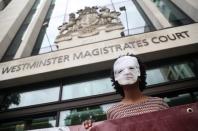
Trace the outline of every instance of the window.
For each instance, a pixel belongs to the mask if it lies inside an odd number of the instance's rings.
[[[56,9],[55,6],[55,1],[57,0],[53,0],[49,8],[46,16],[44,22],[37,39],[33,50],[32,53],[32,55],[40,54],[57,50],[57,46],[55,45],[54,44],[54,39],[57,33],[58,33],[58,29],[57,29],[60,24],[61,21],[59,16],[54,16],[54,14],[57,10],[57,12],[61,11],[60,12],[64,11],[64,8],[65,4],[62,4],[66,1],[62,1],[62,2],[59,0],[60,2],[61,3],[56,3]],[[53,21],[51,20],[51,16],[52,18],[53,16],[55,21]]]
[[[4,110],[16,108],[28,106],[40,104],[52,102],[58,101],[59,97],[60,87],[54,86],[48,86],[48,88],[41,89],[37,90],[22,92],[9,92],[1,94],[0,97],[1,108],[0,110],[4,111]]]
[[[198,92],[193,92],[194,98],[197,102],[198,100]]]
[[[130,0],[99,0],[101,1],[95,0],[87,0],[83,2],[79,0],[71,1],[73,0],[62,1],[64,0],[54,0],[49,10],[40,32],[39,37],[38,35],[37,41],[33,50],[32,55],[40,54],[44,53],[58,50],[58,46],[54,43],[56,37],[59,33],[58,27],[62,25],[64,22],[68,22],[70,13],[75,13],[77,18],[77,15],[78,17],[77,11],[86,7],[98,6],[99,7],[105,6],[113,11],[114,10],[121,13],[122,14],[118,17],[121,19],[122,23],[124,26],[124,30],[123,35],[128,36],[126,35],[131,35],[146,32],[147,32],[154,29],[153,28],[151,24],[147,18],[140,13],[143,13],[139,11],[139,7],[134,4],[134,2]],[[121,11],[120,7],[124,7],[126,9]],[[82,4],[76,4],[80,2]]]
[[[2,123],[0,123],[0,131],[24,131],[24,121],[18,121],[14,122]]]
[[[44,117],[36,118],[29,120],[26,121],[26,126],[27,124],[28,129],[37,129],[46,128],[55,127],[56,123],[56,116],[47,116],[49,117]]]
[[[152,0],[158,8],[160,11],[173,26],[177,26],[193,23],[193,21],[186,15],[177,7],[169,0]]]
[[[195,66],[197,66],[196,63],[195,63],[191,61],[191,62],[174,63],[173,63],[170,65],[166,65],[152,69],[147,70],[147,85],[152,85],[166,82],[170,82],[172,81],[185,79],[190,78],[196,77],[196,71],[194,69]]]
[[[194,98],[198,96],[197,95],[196,93],[198,92],[192,92],[194,93],[190,92],[185,93],[176,94],[173,96],[168,96],[163,99],[168,103],[169,106],[174,106],[186,104],[195,102],[196,101],[198,100]]]
[[[62,100],[65,100],[77,98],[88,96],[91,96],[101,94],[112,92],[114,92],[114,90],[111,84],[110,78],[105,78],[101,79],[93,80],[82,82],[76,83],[74,84],[64,85],[63,88]]]
[[[0,123],[0,131],[22,131],[36,129],[46,128],[55,127],[56,123],[56,116],[54,115],[52,116],[48,116],[40,117],[25,119],[23,121],[7,122]]]
[[[88,119],[93,119],[95,122],[100,121],[106,120],[106,111],[114,104],[106,104],[104,105],[92,106],[88,107],[80,108],[69,110],[64,111],[60,112],[60,115],[59,126],[66,126],[82,124],[82,122]]]

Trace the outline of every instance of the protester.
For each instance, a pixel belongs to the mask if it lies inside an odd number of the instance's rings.
[[[153,97],[145,95],[141,92],[145,89],[146,85],[146,74],[145,69],[143,64],[137,56],[133,55],[128,55],[120,57],[114,62],[114,63],[112,71],[111,78],[114,87],[116,91],[116,93],[118,93],[123,97],[121,101],[122,102],[117,103],[110,108],[107,112],[107,118],[108,120],[113,119],[117,119],[125,117],[134,116],[146,113],[157,111],[168,108],[168,105],[164,102],[162,98],[157,97]],[[91,126],[92,128],[92,122],[91,120],[86,120],[84,123],[84,127],[89,130]]]

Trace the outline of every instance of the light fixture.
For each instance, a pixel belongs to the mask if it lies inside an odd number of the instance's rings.
[[[126,11],[126,10],[125,6],[123,6],[119,8],[121,12],[122,11]]]
[[[127,31],[129,36],[129,32],[128,19],[126,9],[126,8],[127,7],[123,6],[119,8],[121,10],[119,11],[124,11],[125,12],[125,16],[127,25]]]

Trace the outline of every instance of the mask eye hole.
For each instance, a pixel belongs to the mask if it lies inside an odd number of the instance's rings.
[[[119,70],[118,73],[120,73],[124,70]]]
[[[134,70],[132,69],[136,69],[133,67],[129,67],[129,69]]]
[[[114,74],[119,74],[124,70],[121,69],[116,71],[115,70]]]

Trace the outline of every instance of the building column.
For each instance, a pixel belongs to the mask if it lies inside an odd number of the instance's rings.
[[[170,0],[176,5],[183,11],[192,19],[196,22],[198,22],[198,1],[196,0]]]
[[[33,5],[35,1],[36,0],[12,0],[9,4],[4,10],[0,12],[0,27],[1,31],[0,36],[0,59],[1,59],[9,46],[12,40],[15,36],[15,35],[26,17]]]
[[[16,54],[14,58],[14,59],[18,58],[31,56],[32,51],[34,47],[35,43],[37,39],[37,37],[43,24],[43,22],[50,6],[52,1],[53,0],[41,0],[42,3],[40,4],[38,9],[37,10],[36,14],[33,16],[34,18],[30,23],[24,35],[21,43],[19,49],[18,49]]]
[[[143,10],[154,26],[157,30],[159,29],[168,28],[166,27],[170,27],[173,25],[170,23],[169,22],[160,11],[151,0],[137,0],[138,4],[140,5]]]

